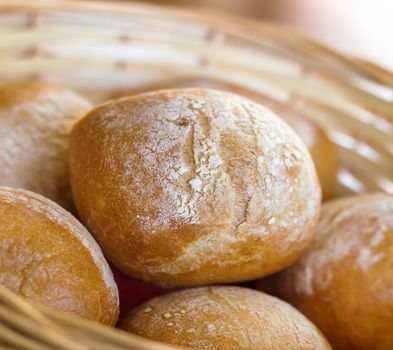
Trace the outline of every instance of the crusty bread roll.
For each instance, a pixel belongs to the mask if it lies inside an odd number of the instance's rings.
[[[31,302],[36,302],[72,314],[111,325],[115,324],[119,312],[118,297],[118,291],[111,272],[98,245],[84,227],[70,214],[53,202],[37,194],[24,190],[6,187],[0,187],[0,284],[8,288]]]
[[[180,89],[154,92],[110,102],[95,109],[77,123],[72,130],[70,148],[70,177],[75,203],[82,220],[87,224],[112,262],[128,275],[162,284],[177,285],[195,285],[247,280],[275,272],[292,264],[311,241],[320,206],[320,188],[308,150],[294,132],[285,123],[263,107],[237,95],[219,91],[200,89]]]
[[[87,112],[91,107],[90,103],[82,97],[67,89],[43,82],[16,82],[0,85],[0,185],[23,188],[39,193],[55,201],[68,209],[72,208],[71,193],[69,188],[68,173],[68,147],[69,133],[75,120]]]
[[[303,350],[321,350],[332,349],[318,329],[305,317],[299,312],[288,304],[272,296],[250,289],[238,287],[206,287],[184,290],[156,298],[142,305],[133,311],[121,322],[120,327],[125,330],[164,343],[185,346],[189,346],[196,349],[235,350],[245,349],[250,350],[278,349]]]
[[[393,349],[393,196],[386,194],[367,194],[336,200],[324,205],[315,240],[297,264],[277,276],[277,287],[279,295],[299,309],[323,331],[335,349],[340,350],[348,349],[369,350]]]
[[[160,83],[140,87],[136,90],[131,91],[127,91],[127,95],[161,89],[195,87],[210,88],[232,92],[250,99],[261,104],[270,109],[278,116],[285,120],[295,131],[300,137],[309,150],[315,165],[321,186],[324,200],[331,198],[335,195],[335,188],[337,183],[336,176],[338,166],[337,151],[336,147],[330,139],[327,134],[317,123],[307,116],[307,112],[304,107],[294,104],[288,104],[280,102],[259,92],[225,81],[215,79],[203,78],[186,78],[186,79],[167,81]]]

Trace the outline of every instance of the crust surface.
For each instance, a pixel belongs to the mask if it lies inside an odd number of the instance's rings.
[[[288,304],[276,298],[254,290],[237,287],[202,287],[204,288],[189,289],[156,298],[144,304],[130,313],[120,326],[123,329],[154,340],[176,345],[189,346],[196,349],[233,350],[243,349],[252,350],[300,349],[305,350],[331,350],[330,346],[318,329],[299,312]]]
[[[0,187],[0,284],[8,288],[31,302],[35,302],[76,315],[110,325],[114,325],[117,319],[119,310],[118,291],[109,267],[98,245],[84,227],[70,214],[53,202],[37,194],[23,190],[4,187]]]
[[[295,133],[282,121],[265,108],[235,94],[203,89],[181,89],[154,92],[110,102],[94,110],[76,124],[72,131],[70,151],[71,184],[76,205],[81,218],[94,234],[110,259],[126,274],[163,284],[193,285],[253,279],[279,270],[293,263],[311,240],[320,205],[320,188],[308,150]]]
[[[144,86],[134,91],[127,91],[127,95],[161,89],[178,88],[189,88],[194,87],[216,89],[235,93],[261,104],[270,109],[292,127],[308,148],[316,168],[322,191],[324,200],[334,197],[337,182],[336,178],[338,165],[337,152],[336,147],[330,139],[325,131],[314,121],[309,116],[305,108],[295,102],[291,103],[283,103],[259,92],[223,80],[203,78],[189,78],[180,79]]]
[[[393,349],[393,196],[379,193],[354,196],[329,202],[323,206],[315,240],[298,262],[292,267],[278,275],[276,283],[279,296],[290,302],[320,327],[335,349]]]
[[[71,192],[69,187],[68,172],[68,152],[69,134],[72,126],[76,119],[91,109],[90,103],[82,97],[72,91],[50,84],[42,82],[16,82],[0,85],[0,185],[22,188],[41,194],[53,200],[68,209],[72,208]]]

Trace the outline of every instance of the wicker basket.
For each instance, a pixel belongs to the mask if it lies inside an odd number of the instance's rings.
[[[269,23],[254,22],[236,17],[129,3],[72,1],[2,0],[0,4],[0,77],[1,81],[25,78],[44,78],[75,88],[96,101],[101,101],[128,89],[168,79],[191,77],[217,78],[259,91],[277,100],[304,110],[324,128],[338,147],[340,162],[337,195],[367,191],[384,191],[393,193],[393,74],[367,62],[340,54],[289,30]],[[119,349],[172,349],[166,346],[83,320],[39,307],[32,306],[0,287],[0,349],[65,349],[69,350],[96,349],[114,350]]]

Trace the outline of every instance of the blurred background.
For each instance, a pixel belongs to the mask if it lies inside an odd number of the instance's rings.
[[[281,23],[300,31],[346,53],[360,57],[379,64],[393,71],[393,0],[146,0],[153,3],[172,4],[187,6],[196,6],[228,12]]]

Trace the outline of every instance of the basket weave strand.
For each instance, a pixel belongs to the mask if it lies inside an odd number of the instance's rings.
[[[18,349],[29,350],[130,350],[171,350],[180,348],[171,347],[153,342],[134,335],[73,316],[73,317],[60,312],[39,306],[34,307],[0,285],[0,349],[5,349],[8,347],[14,350]]]

